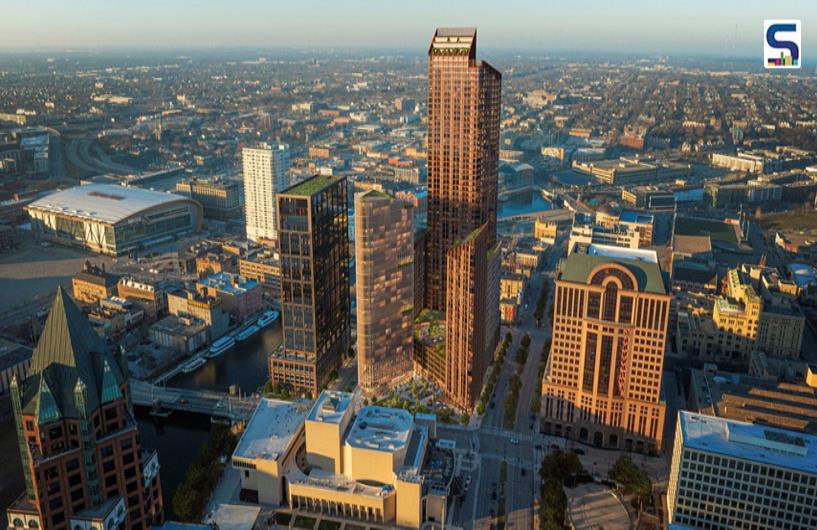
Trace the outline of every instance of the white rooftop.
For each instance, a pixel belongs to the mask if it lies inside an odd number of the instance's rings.
[[[216,523],[218,530],[245,530],[253,528],[256,520],[261,510],[260,506],[255,505],[235,504],[222,503],[215,506],[214,510],[205,517],[206,524]]]
[[[797,470],[811,474],[817,474],[817,436],[791,431],[684,411],[679,411],[684,447],[789,469]]]
[[[159,205],[176,201],[193,202],[187,198],[182,196],[139,188],[122,186],[111,184],[89,184],[74,187],[52,193],[31,203],[28,208],[35,209],[113,224],[117,223],[141,212],[146,209]]]
[[[352,398],[352,394],[347,392],[324,390],[320,395],[309,413],[308,420],[323,423],[340,423],[342,419],[346,414],[350,407]]]
[[[387,408],[376,406],[370,406],[361,409],[346,439],[346,443],[353,447],[370,449],[388,452],[394,452],[403,448],[407,445],[413,426],[413,417],[404,409]]]
[[[610,245],[592,244],[587,247],[586,255],[600,256],[618,259],[628,259],[645,262],[654,263],[658,262],[656,251],[643,249],[632,249]]]
[[[292,402],[262,398],[254,412],[234,452],[233,457],[252,459],[277,460],[288,448],[294,436],[303,422],[309,410],[310,402],[301,400]]]

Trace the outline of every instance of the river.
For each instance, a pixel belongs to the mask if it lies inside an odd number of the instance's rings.
[[[144,409],[137,408],[136,413],[143,447],[158,449],[166,519],[173,519],[171,500],[173,493],[184,477],[186,470],[208,438],[211,420],[200,415],[174,412],[166,419],[154,418]],[[279,345],[281,340],[281,328],[279,320],[259,334],[237,345],[217,358],[209,360],[204,366],[189,374],[180,374],[167,382],[167,386],[191,389],[203,389],[227,392],[232,384],[243,393],[252,393],[268,380],[267,355]]]
[[[543,197],[540,191],[528,190],[515,193],[511,193],[505,201],[499,201],[498,212],[498,219],[543,211],[551,210],[553,206],[550,201]]]

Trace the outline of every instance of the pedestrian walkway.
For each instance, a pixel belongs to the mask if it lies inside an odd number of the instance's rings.
[[[575,530],[597,530],[602,527],[606,530],[630,530],[630,520],[627,510],[609,488],[593,483],[579,485],[572,489],[567,489],[569,518]]]

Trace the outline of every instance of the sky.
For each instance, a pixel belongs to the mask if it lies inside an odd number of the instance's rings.
[[[763,19],[800,19],[803,24],[803,57],[808,60],[811,49],[817,50],[817,3],[813,0],[635,0],[631,1],[595,0],[475,0],[467,1],[433,0],[0,0],[3,22],[0,34],[0,51],[133,48],[306,47],[364,47],[391,49],[425,49],[436,26],[477,26],[480,49],[613,52],[640,54],[668,54],[752,56],[762,50]]]

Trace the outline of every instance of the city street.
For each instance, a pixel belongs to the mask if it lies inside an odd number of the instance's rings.
[[[538,393],[537,378],[542,349],[550,335],[550,322],[546,315],[541,328],[536,326],[534,315],[537,300],[545,281],[552,282],[558,263],[562,256],[561,238],[547,255],[541,269],[533,274],[523,299],[520,319],[515,325],[502,328],[502,337],[509,331],[513,336],[513,341],[508,350],[495,390],[478,431],[448,426],[440,427],[439,437],[454,439],[461,462],[466,462],[461,468],[463,475],[471,474],[472,482],[462,502],[455,501],[449,520],[455,526],[466,528],[489,528],[492,521],[491,515],[497,515],[501,488],[499,484],[501,461],[507,462],[508,469],[505,490],[506,526],[518,528],[531,528],[533,524],[533,511],[539,486],[538,469],[547,447],[552,444],[563,445],[563,440],[538,434],[538,414],[532,416],[530,406],[534,393]],[[510,379],[517,370],[516,353],[522,338],[527,333],[531,340],[527,361],[521,373],[521,387],[513,432],[503,430],[504,402]],[[552,288],[549,295],[551,301],[554,292]]]
[[[500,472],[502,460],[508,463],[507,481],[504,486],[506,527],[533,528],[534,510],[539,490],[539,466],[546,453],[556,447],[569,449],[581,448],[580,460],[584,468],[595,477],[605,478],[622,452],[590,447],[557,437],[539,434],[539,414],[531,415],[530,405],[534,395],[541,391],[536,384],[542,349],[551,333],[550,317],[546,314],[541,327],[537,327],[534,316],[537,299],[546,280],[553,286],[559,261],[563,255],[561,237],[548,254],[542,267],[532,277],[523,301],[520,319],[515,325],[502,327],[502,337],[509,331],[513,336],[495,390],[478,430],[448,425],[438,427],[438,437],[453,440],[456,445],[458,470],[464,480],[470,474],[471,483],[464,497],[453,502],[448,520],[451,525],[468,529],[490,529],[498,513],[501,495]],[[522,384],[516,414],[514,429],[510,431],[503,430],[504,402],[510,379],[517,370],[516,353],[522,338],[526,333],[531,337],[528,359],[520,375]],[[645,469],[655,483],[664,484],[667,478],[668,464],[666,458],[630,454],[635,463]],[[668,392],[666,436],[671,440],[676,412],[682,405],[674,372],[668,369],[664,375],[672,389]],[[555,289],[550,289],[548,307],[552,301]]]

